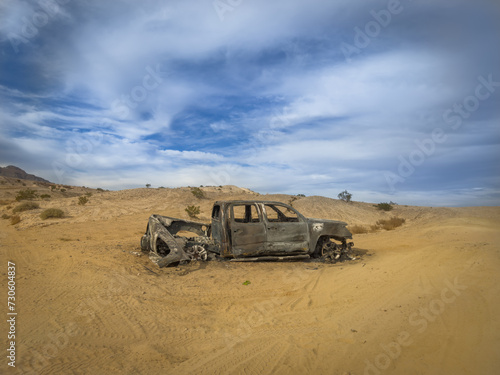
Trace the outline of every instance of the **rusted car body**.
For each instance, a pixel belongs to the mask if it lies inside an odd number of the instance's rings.
[[[157,215],[152,215],[149,220],[145,235],[141,238],[141,247],[143,251],[149,251],[152,255],[152,260],[161,267],[184,262],[194,259],[206,259],[209,253],[236,261],[279,260],[306,259],[310,257],[320,257],[327,253],[336,260],[350,250],[353,243],[346,240],[353,238],[345,222],[339,221],[306,218],[291,206],[280,202],[268,201],[219,201],[214,203],[212,211],[211,224],[206,224]],[[180,235],[181,231],[189,232],[191,236]]]

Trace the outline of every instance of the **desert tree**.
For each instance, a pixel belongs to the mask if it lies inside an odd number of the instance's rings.
[[[351,202],[352,194],[350,193],[346,190],[344,190],[344,191],[338,194],[338,198],[348,203]]]

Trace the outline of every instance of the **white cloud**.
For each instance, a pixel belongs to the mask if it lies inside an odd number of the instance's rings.
[[[386,189],[383,171],[396,169],[399,155],[407,156],[415,147],[415,141],[429,136],[432,129],[443,125],[442,112],[474,91],[477,74],[491,74],[499,81],[496,53],[489,44],[496,28],[478,18],[482,31],[472,31],[464,47],[448,49],[442,28],[441,10],[430,2],[409,7],[349,64],[345,60],[339,45],[353,36],[354,26],[363,26],[370,17],[369,10],[386,8],[386,0],[363,5],[345,1],[244,1],[220,20],[210,1],[205,3],[177,1],[68,2],[59,13],[15,55],[5,35],[22,26],[23,17],[31,17],[40,5],[34,2],[0,2],[0,30],[9,77],[0,77],[0,131],[12,150],[23,151],[22,157],[10,151],[8,163],[31,158],[37,166],[59,162],[64,168],[64,178],[81,184],[115,188],[133,185],[137,179],[164,186],[231,183],[271,192],[279,191],[337,195],[338,191],[351,187],[368,199],[383,197]],[[494,166],[498,116],[493,104],[496,93],[435,151],[400,188],[401,198],[418,201],[422,190],[448,189],[450,180],[467,191],[472,181],[459,181],[463,173],[459,164],[472,160],[485,167],[483,172],[468,171],[490,195],[499,181],[490,179]],[[465,3],[454,3],[447,15],[447,25],[472,21]],[[57,172],[47,167],[48,178],[57,178]],[[456,193],[454,202],[459,202],[464,193]],[[154,81],[150,74],[159,67]]]
[[[195,161],[204,162],[223,161],[224,158],[220,155],[213,153],[204,152],[198,151],[190,151],[168,150],[159,150],[158,153],[168,158],[173,158],[171,159],[178,160]]]

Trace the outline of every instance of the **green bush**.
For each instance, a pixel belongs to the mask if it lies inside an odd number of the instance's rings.
[[[205,198],[205,194],[204,193],[200,188],[196,187],[195,187],[191,189],[191,192],[196,198],[201,199]]]
[[[86,191],[85,196],[90,197],[93,195],[92,192],[87,192]]]
[[[64,193],[65,191],[66,193],[66,189],[65,188],[61,188],[60,191]]]
[[[185,210],[188,213],[189,217],[193,218],[197,218],[197,214],[198,216],[200,213],[200,206],[196,206],[192,205],[191,206],[187,206]]]
[[[346,190],[344,190],[344,191],[338,194],[338,198],[348,203],[351,202],[352,194],[350,193]]]
[[[95,189],[100,192],[104,192],[104,189],[100,188]]]
[[[21,220],[20,216],[18,215],[14,215],[10,217],[10,218],[11,225],[14,225],[20,222]]]
[[[15,207],[12,212],[14,213],[27,211],[30,210],[37,209],[39,208],[39,204],[35,202],[25,202]]]
[[[306,195],[304,194],[297,194],[297,197],[306,197]]]
[[[30,188],[27,189],[18,191],[18,192],[15,198],[17,202],[18,201],[25,200],[30,200],[34,199],[38,197],[38,195],[35,190],[29,189]]]
[[[60,218],[64,216],[64,212],[60,209],[54,208],[50,208],[45,210],[40,214],[40,217],[44,220],[48,219],[49,218]]]
[[[385,211],[391,211],[393,208],[391,204],[389,203],[383,202],[385,203],[380,203],[376,205],[374,205],[377,209]]]
[[[85,196],[80,196],[78,199],[78,205],[82,205],[82,206],[89,202],[88,198]]]
[[[52,197],[48,194],[43,194],[39,196],[41,197],[39,198],[44,199],[49,199]]]

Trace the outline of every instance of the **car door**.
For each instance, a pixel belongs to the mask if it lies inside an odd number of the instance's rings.
[[[267,232],[267,242],[266,247],[268,255],[276,255],[280,254],[284,255],[303,254],[307,254],[309,247],[309,234],[307,222],[299,213],[292,208],[283,204],[272,203],[262,205],[264,206],[263,214]]]
[[[231,214],[230,223],[230,232],[233,257],[257,256],[265,253],[266,247],[266,229],[265,224],[260,214],[256,204],[252,203],[235,203],[230,208]]]

